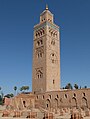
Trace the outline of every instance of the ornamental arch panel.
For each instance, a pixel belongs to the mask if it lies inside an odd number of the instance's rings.
[[[47,99],[46,102],[46,109],[50,110],[51,106],[51,104],[50,99]]]
[[[84,97],[83,96],[81,103],[81,105],[83,108],[88,107],[87,99]]]
[[[75,97],[73,97],[72,100],[72,107],[77,107],[77,101]]]

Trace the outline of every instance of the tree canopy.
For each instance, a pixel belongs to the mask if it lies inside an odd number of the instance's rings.
[[[65,89],[73,89],[73,88],[71,84],[72,83],[68,83],[65,87]]]
[[[12,94],[7,94],[3,97],[11,98],[15,96],[11,93]]]
[[[24,91],[29,90],[29,86],[22,86],[20,89],[20,91]]]
[[[16,91],[17,90],[17,86],[14,86],[14,90]]]
[[[76,84],[74,84],[74,88],[77,89],[78,89],[78,85]]]

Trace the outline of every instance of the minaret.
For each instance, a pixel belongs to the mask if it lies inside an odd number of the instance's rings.
[[[32,89],[33,93],[40,93],[50,91],[55,91],[60,90],[60,45],[59,32],[59,28],[58,26],[54,24],[53,19],[53,14],[48,10],[48,6],[46,4],[46,8],[40,15],[40,23],[34,26],[34,33],[33,50],[33,66],[32,85]]]

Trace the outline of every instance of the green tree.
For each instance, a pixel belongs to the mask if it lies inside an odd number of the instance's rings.
[[[22,86],[20,89],[20,91],[24,91],[29,90],[29,86]]]
[[[23,87],[22,88],[21,86],[20,91],[23,91]]]
[[[68,83],[65,87],[65,89],[73,89],[73,88],[71,84],[72,83]]]
[[[25,86],[24,89],[28,91],[29,90],[29,86]]]
[[[14,96],[11,92],[10,94],[6,94],[4,97],[10,98],[14,97]]]
[[[87,87],[88,86],[84,86],[85,90]]]
[[[14,93],[15,96],[16,94],[17,86],[14,86],[15,95]]]
[[[74,88],[77,89],[78,89],[78,85],[76,84],[74,84]]]

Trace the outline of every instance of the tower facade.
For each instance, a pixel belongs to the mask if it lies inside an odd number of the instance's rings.
[[[49,11],[47,5],[46,8],[40,15],[40,23],[34,26],[34,33],[33,50],[33,64],[32,85],[32,89],[33,93],[39,93],[43,92],[52,91],[60,90],[60,44],[59,31],[59,27],[55,24],[54,23],[53,18],[53,14]]]

